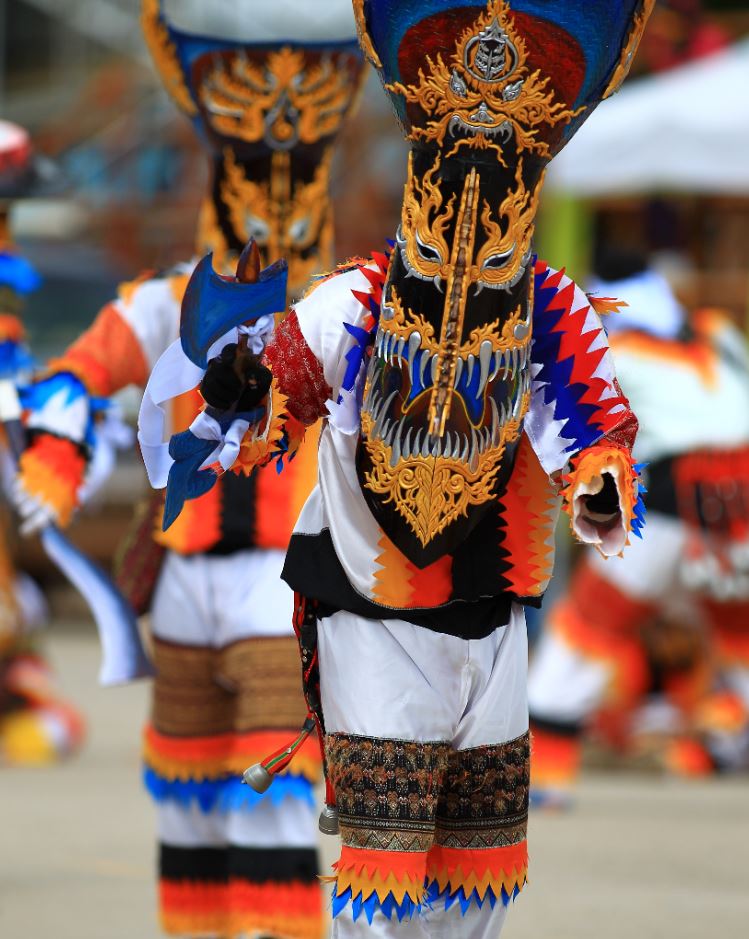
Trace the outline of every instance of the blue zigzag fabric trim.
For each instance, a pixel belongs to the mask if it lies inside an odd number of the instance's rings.
[[[408,896],[399,904],[391,892],[382,902],[374,891],[367,900],[363,900],[361,892],[352,900],[352,891],[350,887],[342,894],[338,895],[334,889],[332,897],[332,915],[335,919],[346,907],[350,903],[354,922],[364,915],[371,926],[375,914],[378,910],[390,921],[395,914],[399,923],[405,918],[410,918],[420,911],[421,905],[417,904]]]
[[[519,895],[520,889],[516,886],[510,895],[503,887],[499,898],[495,893],[492,888],[488,887],[487,891],[482,899],[475,888],[466,896],[463,886],[452,892],[450,885],[441,891],[436,881],[433,881],[427,885],[426,902],[432,907],[436,904],[444,905],[444,909],[448,911],[457,901],[461,910],[461,915],[465,915],[472,903],[481,909],[485,903],[489,903],[492,910],[499,901],[506,906]]]
[[[546,285],[552,269],[535,273],[535,281],[532,360],[542,367],[534,380],[547,383],[543,391],[545,404],[554,403],[554,418],[565,422],[559,435],[571,441],[565,451],[575,452],[592,445],[601,437],[603,431],[592,422],[598,409],[592,404],[582,403],[581,399],[588,390],[588,386],[580,383],[570,384],[575,362],[573,355],[560,362],[560,352],[563,333],[554,330],[569,312],[563,309],[548,311],[558,294],[557,288]],[[588,343],[594,338],[591,334]]]
[[[143,767],[143,783],[156,802],[174,801],[185,807],[195,802],[204,814],[214,811],[225,812],[241,810],[252,810],[260,801],[270,801],[275,807],[288,798],[292,798],[315,808],[315,802],[312,784],[303,776],[285,774],[276,777],[271,787],[264,794],[259,794],[236,777],[213,780],[169,780],[159,775],[149,767]]]
[[[645,463],[634,464],[633,469],[638,479],[638,497],[633,509],[633,517],[631,523],[631,528],[634,535],[642,540],[642,530],[646,523],[646,506],[643,497],[647,493],[647,489],[639,482],[639,478],[643,470],[649,464]]]
[[[332,915],[335,919],[350,903],[353,922],[356,922],[363,914],[371,926],[376,911],[380,911],[389,921],[395,915],[399,923],[405,918],[422,913],[424,909],[439,905],[448,911],[456,902],[460,907],[461,915],[465,916],[472,903],[481,909],[486,902],[493,910],[498,901],[506,906],[519,895],[520,889],[516,886],[509,895],[503,887],[499,898],[490,886],[482,899],[475,888],[467,897],[463,886],[452,892],[449,885],[441,892],[436,880],[425,884],[426,893],[422,902],[417,904],[409,897],[405,897],[401,904],[397,903],[391,891],[383,902],[374,891],[367,900],[363,900],[361,892],[353,899],[351,887],[339,896],[334,888],[332,896]]]

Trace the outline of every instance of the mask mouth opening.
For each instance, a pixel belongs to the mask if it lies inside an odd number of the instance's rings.
[[[481,453],[501,447],[522,419],[530,390],[529,345],[495,351],[487,340],[483,343],[478,356],[470,353],[457,359],[453,392],[447,426],[441,435],[429,433],[429,410],[436,377],[439,354],[419,346],[419,333],[412,333],[410,341],[381,329],[377,338],[373,356],[375,360],[363,403],[363,412],[369,416],[368,440],[379,440],[392,450],[389,455],[391,467],[403,460],[420,457],[443,457],[463,463],[474,473]]]

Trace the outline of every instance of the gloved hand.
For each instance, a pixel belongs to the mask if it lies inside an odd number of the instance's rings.
[[[30,444],[19,459],[17,476],[12,491],[13,500],[22,520],[21,534],[31,534],[53,521],[65,527],[69,523],[79,503],[79,491],[85,476],[92,437],[91,403],[84,385],[71,373],[60,373],[20,390],[21,404],[30,413],[26,423]]]
[[[253,410],[265,397],[271,385],[272,373],[262,365],[259,357],[245,350],[240,349],[236,343],[228,343],[219,355],[210,361],[200,387],[201,394],[208,405],[220,411],[235,409],[240,412]]]

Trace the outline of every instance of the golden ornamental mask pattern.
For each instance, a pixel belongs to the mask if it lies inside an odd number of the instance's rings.
[[[426,57],[427,70],[419,69],[419,84],[404,85],[396,82],[386,86],[391,93],[402,95],[407,104],[418,105],[426,119],[414,121],[408,138],[416,142],[434,143],[445,151],[446,157],[455,156],[461,148],[494,150],[501,163],[505,166],[504,147],[513,140],[517,149],[550,158],[549,144],[541,135],[541,130],[569,120],[577,113],[556,100],[548,76],[543,77],[539,69],[529,71],[525,44],[522,38],[515,34],[509,15],[509,6],[502,0],[491,0],[485,14],[478,19],[474,27],[465,30],[457,43],[455,51],[447,63],[439,53],[435,58]]]
[[[333,221],[329,190],[333,146],[342,125],[357,103],[364,79],[364,61],[354,39],[355,24],[351,18],[351,39],[314,42],[234,42],[212,37],[197,36],[174,27],[164,14],[160,0],[143,0],[143,29],[160,75],[179,107],[190,116],[211,154],[213,176],[200,216],[196,250],[201,254],[212,251],[217,269],[233,271],[237,257],[249,238],[255,237],[266,265],[284,257],[289,265],[290,300],[300,296],[314,274],[330,269],[333,263]]]
[[[376,66],[410,144],[408,175],[363,401],[361,441],[357,451],[357,470],[363,495],[384,533],[419,567],[425,567],[460,546],[473,529],[492,520],[489,511],[508,480],[530,400],[533,321],[533,234],[546,165],[627,68],[652,0],[617,0],[592,5],[584,0],[558,0],[539,13],[538,0],[490,0],[474,3],[445,0],[355,0],[355,11],[365,53]]]
[[[200,102],[210,124],[219,134],[251,143],[264,142],[269,148],[287,150],[299,144],[312,144],[337,134],[358,90],[357,82],[352,82],[351,57],[337,58],[329,54],[311,62],[304,52],[290,47],[284,47],[268,54],[264,61],[255,61],[247,51],[219,58],[201,77],[198,91]]]

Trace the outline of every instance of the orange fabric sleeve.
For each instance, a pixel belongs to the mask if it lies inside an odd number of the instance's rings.
[[[148,376],[147,362],[137,337],[118,311],[113,302],[103,308],[90,328],[75,341],[62,356],[49,362],[48,370],[53,373],[71,372],[85,385],[90,394],[105,397],[131,384],[144,385]]]

